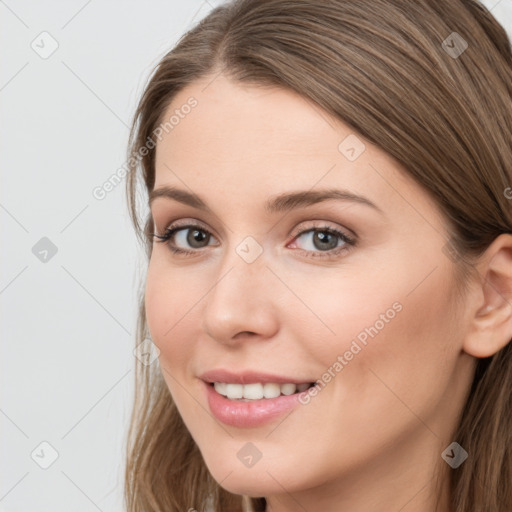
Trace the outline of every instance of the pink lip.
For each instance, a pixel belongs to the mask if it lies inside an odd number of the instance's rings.
[[[300,380],[290,377],[274,375],[255,371],[247,371],[236,374],[227,370],[219,369],[208,371],[199,376],[200,379],[208,383],[216,382],[225,383],[245,384],[258,383],[275,383],[279,384],[292,383],[298,384],[315,382],[312,380]]]
[[[204,382],[209,407],[213,415],[222,423],[236,427],[247,428],[260,426],[278,417],[288,411],[299,405],[299,396],[307,391],[286,396],[282,395],[276,398],[248,401],[230,400],[216,392],[212,384]],[[226,382],[225,375],[223,379],[215,380],[215,382]],[[268,380],[265,382],[277,382],[274,380]],[[260,375],[258,382],[263,382]]]

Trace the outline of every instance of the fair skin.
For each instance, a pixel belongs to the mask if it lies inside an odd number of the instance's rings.
[[[502,236],[488,249],[477,271],[488,280],[472,284],[466,296],[457,300],[453,260],[446,255],[447,229],[441,213],[425,191],[407,176],[396,161],[344,124],[296,94],[282,89],[241,85],[221,75],[194,82],[176,95],[168,109],[165,120],[192,95],[199,104],[157,143],[155,190],[167,185],[200,195],[212,213],[160,196],[150,204],[156,233],[162,235],[174,221],[197,225],[211,237],[193,246],[192,229],[179,231],[173,238],[174,244],[194,255],[173,254],[166,243],[154,242],[146,284],[146,314],[151,336],[160,351],[161,372],[183,419],[214,478],[231,493],[267,497],[268,511],[353,511],[448,512],[448,467],[440,455],[449,444],[473,376],[476,358],[494,354],[511,338],[511,237]],[[211,414],[199,374],[211,369],[256,370],[316,381],[349,349],[353,340],[397,303],[402,307],[379,331],[307,405],[299,405],[288,415],[259,427],[246,428],[223,425]],[[377,208],[355,201],[327,200],[285,212],[266,213],[262,207],[269,197],[293,191],[321,190],[330,188],[344,189],[370,200]],[[357,237],[354,247],[335,237],[332,246],[349,248],[336,255],[306,232],[320,225]],[[337,147],[351,133],[367,146],[358,158],[351,162]],[[249,264],[235,250],[248,235],[257,241],[263,253]],[[243,466],[236,454],[249,440],[263,454],[253,467]],[[442,472],[443,489],[436,491],[436,471]]]

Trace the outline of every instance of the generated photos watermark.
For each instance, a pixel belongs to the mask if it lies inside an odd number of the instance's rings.
[[[396,315],[402,311],[403,307],[401,303],[396,300],[388,310],[384,313],[380,314],[378,319],[370,326],[361,331],[351,342],[350,347],[342,355],[338,355],[336,360],[322,375],[311,388],[304,392],[299,394],[299,402],[303,405],[307,405],[310,401],[312,397],[317,396],[319,392],[323,390],[328,383],[332,381],[354,358],[358,354],[368,345],[369,338],[374,339]]]
[[[92,193],[94,198],[101,201],[112,191],[116,188],[129,173],[143,158],[149,154],[149,151],[155,148],[157,143],[156,139],[161,142],[164,133],[166,134],[173,130],[198,104],[197,98],[189,97],[186,103],[175,109],[173,114],[169,118],[154,129],[151,135],[147,137],[145,144],[138,148],[138,150],[102,184],[93,188]]]

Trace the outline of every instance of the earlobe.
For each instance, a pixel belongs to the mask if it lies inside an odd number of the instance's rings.
[[[496,238],[481,257],[477,267],[478,272],[481,277],[481,284],[475,292],[479,295],[474,313],[471,318],[471,325],[464,343],[464,352],[478,358],[490,357],[507,345],[512,340],[512,234],[503,234]]]

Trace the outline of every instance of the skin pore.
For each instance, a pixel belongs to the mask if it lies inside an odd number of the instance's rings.
[[[192,83],[176,95],[163,117],[167,119],[193,96],[198,104],[157,143],[155,191],[167,187],[199,195],[210,211],[157,194],[150,204],[156,234],[163,235],[169,227],[193,226],[176,232],[169,242],[194,254],[173,253],[168,244],[155,240],[146,282],[146,315],[152,339],[159,349],[162,374],[183,419],[214,478],[229,492],[266,497],[269,511],[353,511],[448,512],[448,467],[440,455],[451,442],[473,375],[476,352],[486,353],[475,340],[474,316],[485,305],[482,290],[474,285],[462,299],[455,284],[454,263],[443,248],[449,235],[438,207],[390,156],[301,96],[284,89],[244,85],[221,75]],[[200,374],[220,367],[237,373],[251,370],[317,381],[340,357],[344,357],[342,367],[310,402],[260,427],[244,428],[224,425],[211,414]],[[353,199],[330,199],[288,210],[265,211],[264,204],[275,196],[300,191],[317,192],[335,188],[365,198],[375,206]],[[261,452],[261,460],[247,468],[236,455],[249,441]],[[236,249],[248,237],[252,237],[251,251],[261,248],[262,253],[249,264]],[[345,355],[359,335],[374,326],[373,334],[349,360]],[[366,148],[355,160],[342,141],[355,135]],[[446,473],[441,496],[436,489],[436,470]],[[327,244],[324,230],[332,230]],[[204,238],[192,236],[197,228]]]

